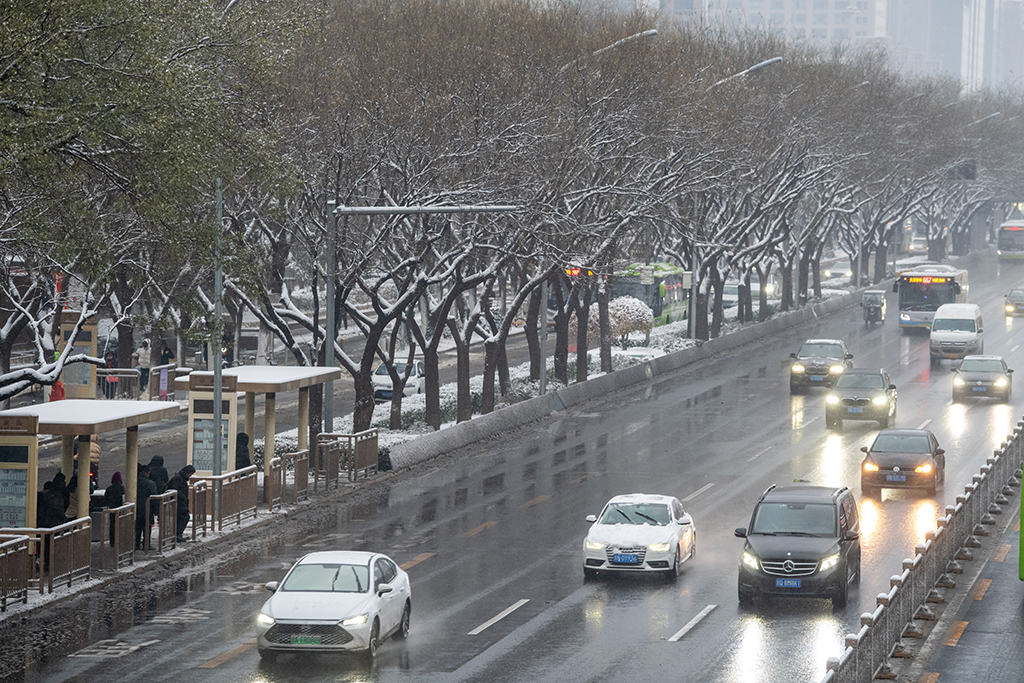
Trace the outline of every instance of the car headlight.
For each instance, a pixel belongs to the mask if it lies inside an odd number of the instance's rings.
[[[793,364],[791,370],[795,373],[801,373],[805,371],[805,367],[803,365],[799,364]]]
[[[1008,312],[1013,312],[1015,309],[1014,305],[1008,303],[1008,304],[1005,305],[1005,310]]]
[[[910,315],[906,313],[901,313],[899,317],[901,321],[908,322],[910,321]]]
[[[879,405],[884,404],[888,402],[888,397],[883,395],[872,398],[872,402]]]
[[[354,616],[350,617],[341,621],[341,625],[349,627],[361,625],[366,623],[368,619],[368,614],[364,613]]]
[[[829,368],[830,373],[836,374],[841,373],[845,370],[844,366],[840,365],[834,365]]]
[[[995,386],[1000,387],[1005,387],[1008,383],[1006,378],[1004,377],[1005,378],[1000,378],[995,382]]]
[[[666,543],[649,544],[648,549],[653,552],[664,552],[669,551],[670,543],[666,542]]]
[[[956,386],[960,387],[965,386],[965,382],[960,376],[956,376],[955,378],[954,376],[953,382],[954,386]]]
[[[835,395],[831,394],[826,397],[826,402],[832,404],[837,404],[840,402],[840,398]]]
[[[262,625],[270,626],[275,623],[275,619],[266,614],[261,612],[257,617],[257,622]]]
[[[932,468],[931,464],[924,464],[915,468],[915,472],[920,473],[924,473],[926,474],[931,472]]]
[[[825,558],[821,561],[820,571],[825,571],[834,567],[838,564],[839,558],[839,553],[832,555]]]
[[[831,278],[831,271],[829,270],[825,270],[824,274],[825,274],[826,279]]]
[[[846,277],[851,277],[852,275],[852,270],[848,270],[845,274]]]
[[[748,551],[745,551],[742,556],[742,560],[743,564],[754,570],[759,570],[759,563],[757,557]]]
[[[863,469],[868,472],[875,472],[879,471],[879,467],[875,464],[871,462],[865,462],[863,465]]]
[[[585,546],[587,550],[596,551],[600,551],[605,549],[605,544],[603,543],[591,541],[589,538],[585,542]]]

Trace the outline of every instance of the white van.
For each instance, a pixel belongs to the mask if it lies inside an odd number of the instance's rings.
[[[984,349],[982,313],[979,306],[975,304],[959,303],[942,304],[936,311],[931,325],[930,338],[930,355],[932,362],[936,363],[944,358],[961,359],[967,355],[983,353]]]

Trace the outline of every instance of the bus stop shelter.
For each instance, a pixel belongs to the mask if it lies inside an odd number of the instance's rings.
[[[123,429],[126,435],[125,484],[127,502],[136,503],[138,460],[138,429],[140,425],[180,416],[180,406],[176,403],[140,402],[132,401],[70,399],[0,411],[0,418],[35,417],[38,421],[36,433],[62,436],[62,451],[61,470],[70,480],[74,467],[74,437],[79,436],[80,461],[85,465],[81,472],[88,473],[90,442],[100,434]],[[77,518],[89,517],[90,495],[77,496]],[[38,472],[38,456],[34,455],[36,462],[28,464],[32,470]],[[29,520],[29,525],[33,526],[36,520]],[[0,446],[4,438],[0,434]]]
[[[235,378],[235,390],[245,394],[244,419],[244,431],[253,439],[255,426],[255,396],[259,393],[265,394],[264,456],[264,474],[269,477],[271,461],[274,454],[276,422],[276,394],[298,389],[298,450],[308,449],[309,413],[309,387],[340,379],[342,371],[336,367],[300,366],[240,366],[223,370],[222,376]],[[175,388],[179,390],[189,390],[189,378],[185,376],[175,379]]]

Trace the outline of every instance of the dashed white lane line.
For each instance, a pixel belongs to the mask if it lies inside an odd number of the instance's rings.
[[[916,428],[919,430],[927,429],[926,428],[932,421],[931,419],[927,419]]]
[[[521,599],[492,618],[469,632],[468,635],[477,635],[524,605],[529,602],[529,599]]]
[[[716,605],[708,605],[692,619],[687,624],[667,640],[670,642],[675,642],[679,640],[691,630],[712,611],[718,606]]]
[[[1020,347],[1019,343],[1018,345],[1014,345],[1010,350],[1009,352],[1012,353],[1019,349]]]
[[[748,458],[747,462],[750,462],[756,459],[768,451],[773,447],[769,446],[764,448],[752,456],[753,457]]]
[[[682,502],[687,502],[691,500],[714,486],[714,483],[709,483],[699,489],[693,493],[686,497],[682,499]]]

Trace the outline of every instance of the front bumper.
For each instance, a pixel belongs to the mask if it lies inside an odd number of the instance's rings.
[[[931,488],[935,481],[935,471],[926,473],[903,470],[897,473],[884,469],[877,472],[862,472],[861,479],[862,487],[905,489],[926,489]]]
[[[671,569],[675,560],[675,548],[671,546],[667,551],[652,551],[644,546],[625,548],[606,546],[604,550],[591,550],[584,548],[584,568],[590,570],[616,572],[663,572]],[[636,562],[618,561],[629,557],[636,555]]]
[[[977,342],[964,342],[954,344],[930,344],[930,354],[933,358],[952,359],[961,359],[967,355],[972,355],[978,353],[979,345]]]
[[[804,576],[779,576],[767,574],[763,571],[754,571],[741,562],[738,581],[740,589],[757,595],[816,598],[832,598],[840,593],[838,581],[837,565],[827,570]]]
[[[296,653],[307,652],[344,652],[368,650],[372,619],[368,619],[366,623],[356,626],[342,627],[336,622],[312,622],[278,621],[271,626],[257,625],[257,648],[261,651],[288,652]]]
[[[862,406],[843,406],[845,405],[829,406],[826,409],[826,419],[829,421],[842,420],[862,420],[877,421],[886,419],[890,413],[890,407],[888,403],[880,404],[869,403],[868,405]]]
[[[815,372],[801,372],[799,373],[790,371],[790,381],[791,387],[822,387],[831,388],[838,377],[840,373],[831,373],[827,371],[823,373]]]

